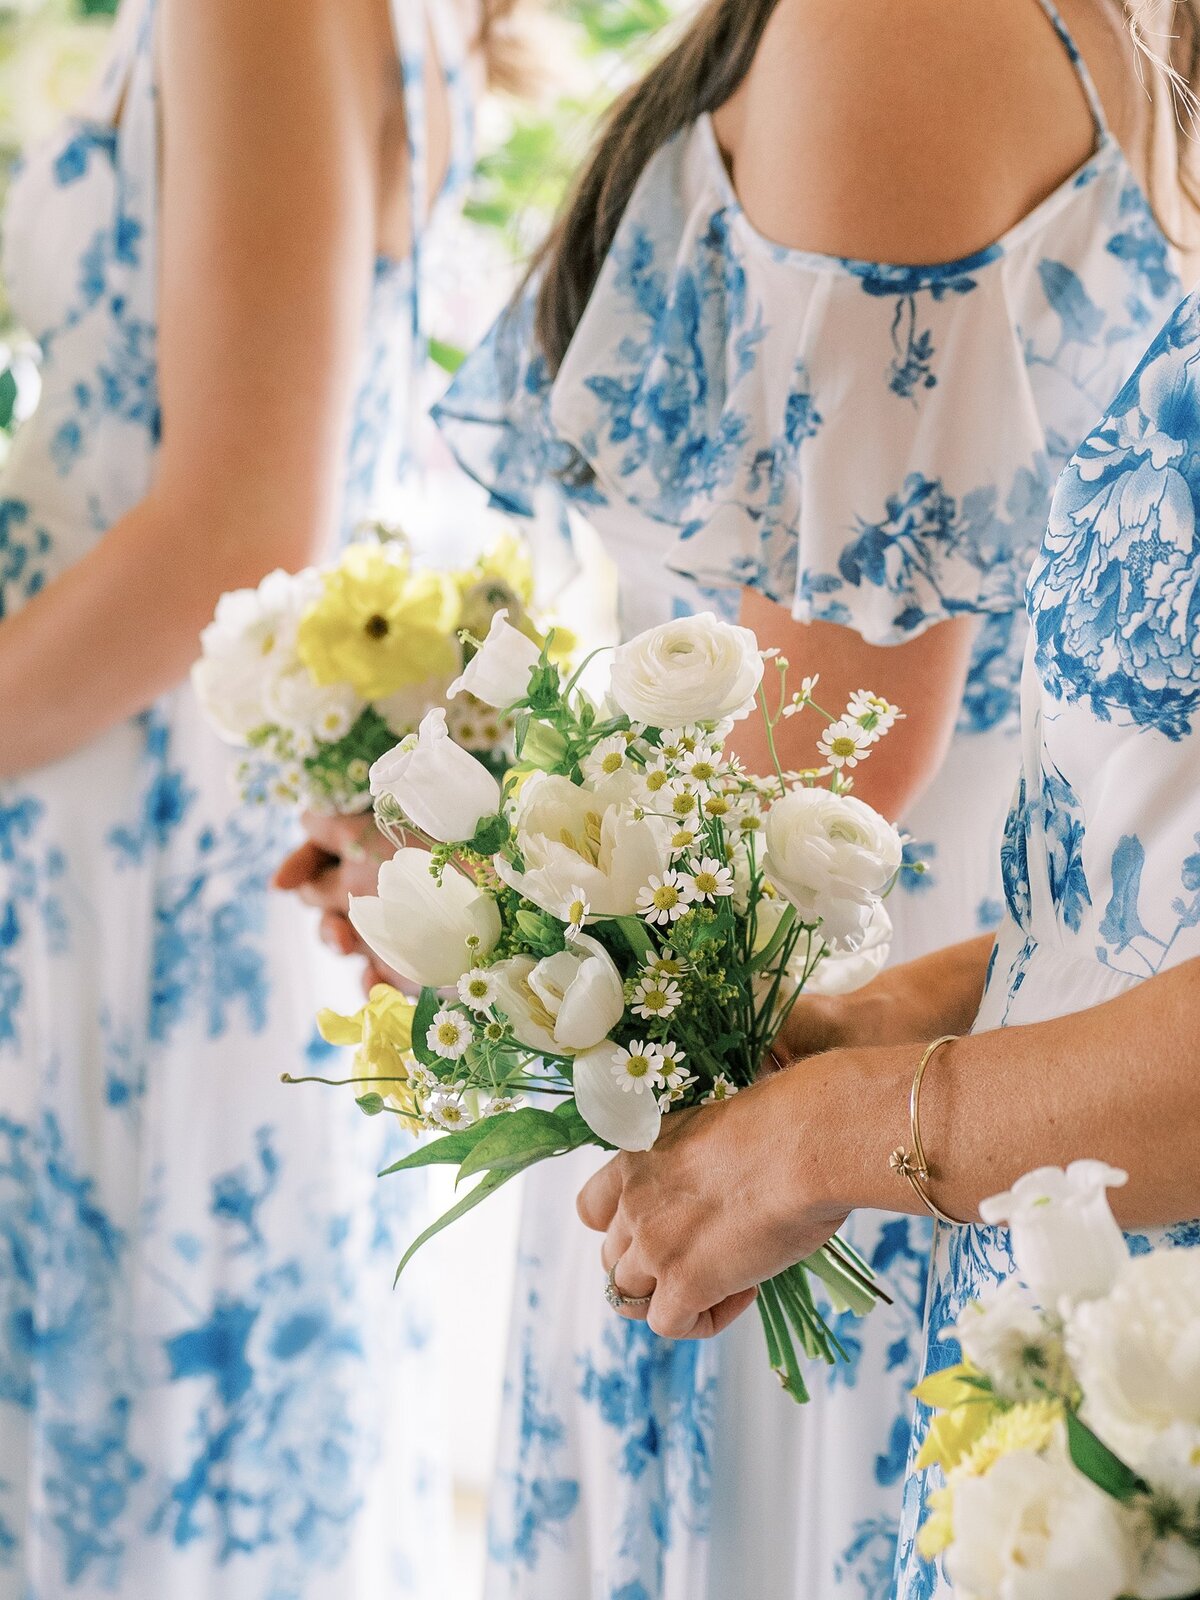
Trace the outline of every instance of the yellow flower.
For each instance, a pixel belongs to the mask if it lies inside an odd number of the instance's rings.
[[[928,1498],[929,1515],[917,1534],[917,1546],[922,1557],[927,1561],[933,1561],[947,1549],[953,1541],[953,1490],[947,1486],[931,1491]]]
[[[932,1422],[917,1459],[918,1469],[936,1465],[948,1473],[985,1432],[1000,1409],[993,1395],[968,1380],[980,1376],[967,1362],[927,1377],[914,1391],[917,1399],[941,1412]]]
[[[349,684],[366,700],[381,700],[428,679],[452,676],[461,666],[461,653],[456,634],[462,608],[456,584],[449,575],[427,570],[413,571],[406,552],[395,546],[360,545],[349,547],[336,567],[324,575],[322,596],[306,613],[299,628],[298,653],[317,685]]]
[[[357,1046],[353,1063],[353,1075],[364,1082],[364,1088],[378,1091],[406,1116],[416,1112],[415,1098],[408,1082],[411,1064],[412,1024],[416,1007],[413,1001],[389,985],[382,984],[373,987],[366,1005],[350,1017],[325,1009],[318,1014],[317,1025],[323,1039],[334,1046]]]

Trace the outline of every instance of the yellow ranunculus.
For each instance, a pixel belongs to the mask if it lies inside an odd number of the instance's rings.
[[[457,634],[462,609],[458,587],[450,575],[428,570],[413,570],[406,552],[395,546],[360,545],[349,548],[337,565],[324,575],[322,596],[302,618],[297,641],[298,655],[318,685],[350,684],[363,699],[379,701],[426,680],[452,676],[462,664]]]
[[[373,986],[366,1006],[350,1017],[325,1009],[318,1014],[317,1023],[322,1038],[336,1046],[357,1046],[353,1064],[354,1077],[364,1081],[364,1088],[381,1093],[398,1110],[408,1116],[414,1115],[417,1109],[414,1096],[408,1082],[411,1064],[412,1024],[416,1007],[413,1001],[388,984]]]
[[[917,1460],[918,1469],[936,1465],[948,1473],[985,1433],[1001,1409],[992,1395],[968,1380],[980,1376],[967,1362],[928,1376],[914,1391],[916,1398],[941,1412],[932,1421]]]

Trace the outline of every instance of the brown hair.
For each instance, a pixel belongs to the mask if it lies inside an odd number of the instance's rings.
[[[1196,145],[1200,88],[1200,0],[1169,0],[1165,5],[1159,0],[1118,0],[1136,45],[1163,75],[1167,83],[1170,112],[1176,126],[1178,147],[1177,178],[1180,192],[1193,214],[1200,212],[1200,177],[1197,172]],[[1157,203],[1154,152],[1156,129],[1150,127],[1148,169],[1151,175],[1151,196]]]
[[[553,373],[559,367],[590,298],[636,184],[651,158],[671,137],[728,100],[748,74],[765,28],[779,0],[709,0],[665,56],[612,106],[556,224],[533,261],[529,277],[541,276],[535,323],[536,339]],[[1157,17],[1152,30],[1141,23],[1141,16],[1158,0],[1115,0],[1140,48],[1168,73],[1171,108],[1181,127],[1179,169],[1181,189],[1194,208],[1200,208],[1200,190],[1189,148],[1200,86],[1200,0],[1169,0],[1167,21]],[[1158,48],[1160,39],[1169,39],[1169,52]]]

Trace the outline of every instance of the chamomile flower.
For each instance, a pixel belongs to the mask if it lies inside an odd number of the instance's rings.
[[[642,972],[654,976],[672,978],[683,977],[690,969],[688,963],[678,956],[674,950],[668,946],[645,962]]]
[[[683,1065],[685,1057],[684,1052],[670,1042],[662,1045],[662,1070],[664,1086],[660,1096],[660,1104],[674,1104],[683,1098],[696,1079],[696,1075]]]
[[[738,1088],[726,1074],[722,1073],[716,1076],[711,1087],[701,1099],[701,1104],[713,1104],[729,1099],[738,1092]]]
[[[670,790],[672,782],[672,773],[665,756],[659,755],[645,767],[642,777],[643,787],[646,794],[653,799]]]
[[[636,903],[639,911],[651,924],[668,925],[679,919],[688,909],[695,896],[691,879],[675,869],[668,869],[660,876],[651,876],[646,887],[639,890]]]
[[[889,732],[898,720],[902,720],[903,715],[898,707],[870,691],[860,690],[852,694],[844,719],[859,724],[871,737],[871,741],[875,742]]]
[[[791,717],[797,715],[812,703],[813,693],[819,681],[819,673],[802,678],[800,690],[792,696],[790,703],[785,707],[783,713],[784,717]]]
[[[703,736],[700,730],[691,726],[662,730],[660,737],[660,748],[664,756],[669,762],[676,763],[694,749]]]
[[[507,1025],[501,1021],[493,1019],[484,1026],[482,1036],[487,1043],[494,1046],[503,1043],[508,1035]]]
[[[628,744],[623,734],[615,734],[599,742],[583,763],[585,775],[590,779],[596,780],[612,776],[621,771],[628,764]]]
[[[734,891],[733,873],[728,866],[711,857],[704,857],[698,863],[694,861],[687,863],[696,899],[708,901],[732,895]]]
[[[449,1131],[460,1131],[473,1126],[475,1119],[455,1089],[439,1089],[431,1095],[424,1113],[427,1123]]]
[[[711,789],[722,775],[722,761],[721,752],[711,744],[700,743],[691,751],[684,754],[677,765],[680,776],[702,789]]]
[[[650,1043],[634,1040],[626,1047],[616,1046],[612,1058],[612,1068],[613,1076],[622,1089],[628,1092],[642,1093],[645,1089],[656,1090],[663,1086],[661,1047]]]
[[[408,1070],[408,1084],[419,1103],[440,1089],[439,1081],[430,1069],[422,1064],[412,1064]]]
[[[673,855],[677,856],[688,852],[694,847],[698,836],[698,830],[695,826],[685,825],[676,830],[671,839],[670,846]]]
[[[571,891],[561,910],[560,915],[565,923],[564,936],[569,942],[577,939],[582,932],[587,919],[591,912],[591,908],[585,892],[580,886],[574,886]]]
[[[675,1012],[682,999],[682,991],[678,984],[667,978],[647,975],[639,979],[632,997],[633,1015],[645,1020],[654,1020],[669,1017]]]
[[[854,768],[869,752],[874,737],[855,723],[842,719],[830,725],[818,741],[818,748],[836,770]]]
[[[472,1043],[472,1028],[460,1012],[442,1008],[433,1018],[426,1035],[428,1048],[444,1059],[456,1061],[463,1057]]]
[[[701,788],[689,778],[678,777],[672,780],[660,802],[665,801],[664,810],[678,821],[687,821],[698,814],[701,802]]]
[[[471,1010],[478,1013],[487,1012],[494,1004],[497,997],[497,986],[494,978],[485,968],[474,968],[459,979],[457,988],[460,999]]]
[[[522,1096],[497,1096],[489,1101],[483,1114],[487,1117],[509,1114],[520,1108],[524,1102]]]

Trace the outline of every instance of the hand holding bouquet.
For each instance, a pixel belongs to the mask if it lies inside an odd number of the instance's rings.
[[[943,1554],[960,1600],[1195,1600],[1200,1590],[1200,1250],[1163,1250],[1131,1256],[1108,1204],[1106,1189],[1124,1183],[1127,1175],[1093,1160],[1036,1171],[981,1208],[986,1222],[1008,1222],[1018,1274],[985,1300],[968,1307],[956,1330],[965,1360],[925,1380],[917,1395],[937,1410],[917,1465],[942,1467],[946,1486],[936,1490],[918,1542],[927,1559]]]
[[[239,766],[237,782],[244,801],[295,804],[320,813],[353,813],[370,808],[369,768],[434,707],[444,705],[452,682],[463,670],[472,648],[460,635],[486,635],[493,616],[502,610],[540,646],[541,638],[528,618],[533,583],[527,554],[514,538],[503,541],[471,568],[451,573],[415,566],[403,539],[382,539],[348,546],[337,562],[325,568],[269,575],[257,589],[226,594],[202,639],[202,657],[193,670],[193,687],[210,722],[223,738],[250,751]],[[466,695],[453,705],[452,736],[487,769],[502,774],[512,751],[512,723]]]
[[[764,660],[753,634],[704,614],[655,628],[615,650],[607,703],[598,707],[501,616],[455,686],[515,722],[515,763],[505,790],[452,743],[440,709],[371,770],[376,817],[397,838],[424,837],[429,849],[403,848],[381,868],[377,896],[350,902],[353,925],[382,961],[424,990],[400,1027],[394,992],[381,986],[356,1019],[323,1018],[327,1038],[360,1044],[356,1081],[378,1080],[359,1102],[369,1112],[396,1111],[418,1127],[443,1132],[390,1171],[448,1162],[480,1182],[407,1253],[533,1163],[584,1146],[646,1151],[673,1109],[722,1100],[754,1082],[797,996],[821,973],[853,969],[831,988],[865,981],[886,959],[888,924],[883,902],[901,868],[901,841],[894,828],[849,793],[848,771],[897,718],[896,707],[861,694],[819,742],[828,764],[810,772],[751,777],[724,746],[738,719],[763,715],[772,747],[778,721],[812,706],[812,684],[789,698],[783,661],[768,705]],[[838,1310],[869,1311],[881,1293],[860,1258],[836,1239],[810,1259],[761,1287],[759,1301],[771,1363],[795,1398],[807,1398],[797,1350],[832,1363],[842,1353],[813,1293],[816,1278]]]

